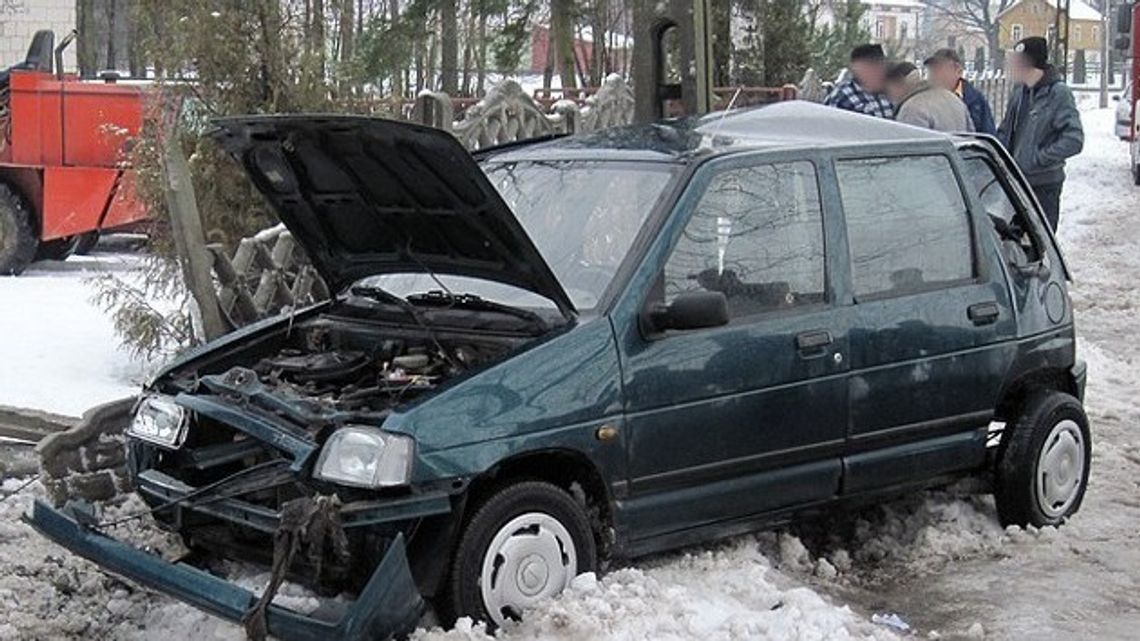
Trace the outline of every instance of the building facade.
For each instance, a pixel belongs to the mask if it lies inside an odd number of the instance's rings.
[[[996,17],[1000,28],[1000,45],[1005,50],[1011,50],[1016,43],[1023,38],[1033,36],[1045,37],[1052,42],[1055,31],[1057,8],[1056,0],[1021,0],[1014,3]],[[1101,51],[1102,43],[1103,17],[1101,13],[1081,0],[1070,0],[1069,13],[1069,51],[1085,50],[1090,54]]]
[[[57,43],[76,26],[76,7],[75,0],[0,0],[0,67],[6,67],[23,61],[34,33],[38,30],[49,29],[55,31]],[[73,44],[65,53],[64,64],[69,69],[74,69],[76,58],[76,48]]]

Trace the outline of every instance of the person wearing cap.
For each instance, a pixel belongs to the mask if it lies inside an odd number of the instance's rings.
[[[838,83],[824,101],[825,105],[863,114],[889,119],[894,117],[894,107],[884,94],[887,63],[885,54],[881,46],[876,44],[866,44],[855,47],[851,52],[849,65],[850,77]]]
[[[971,118],[975,131],[996,136],[996,128],[991,108],[984,94],[963,77],[963,65],[959,54],[953,48],[944,48],[936,51],[923,62],[930,82],[954,93],[965,103]]]
[[[1083,150],[1084,137],[1080,117],[1071,91],[1048,62],[1048,43],[1043,37],[1028,37],[1017,43],[1010,57],[1010,76],[1017,83],[1011,94],[1006,111],[998,130],[998,137],[1010,152],[1024,174],[1036,196],[1051,227],[1055,230],[1059,221],[1060,198],[1065,177],[1065,161]]]
[[[907,62],[897,62],[889,68],[886,78],[886,88],[887,96],[895,106],[897,121],[911,125],[944,132],[966,132],[974,129],[966,104],[950,91],[923,79],[921,73],[914,64]]]

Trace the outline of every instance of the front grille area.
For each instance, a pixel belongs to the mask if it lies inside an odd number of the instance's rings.
[[[196,416],[182,448],[172,452],[134,439],[130,446],[130,468],[140,494],[152,508],[166,505],[153,513],[159,524],[180,534],[187,546],[216,556],[268,566],[272,563],[274,538],[282,505],[291,500],[317,494],[317,490],[300,480],[290,469],[291,460],[285,453],[230,426],[207,417]],[[349,558],[337,560],[325,554],[317,564],[309,554],[297,554],[289,573],[290,579],[322,592],[360,589],[379,559],[374,554],[386,548],[386,540],[396,532],[383,527],[346,529],[349,542]]]

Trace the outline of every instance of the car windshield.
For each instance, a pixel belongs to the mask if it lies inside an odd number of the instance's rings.
[[[577,309],[583,311],[593,310],[615,276],[651,210],[662,197],[677,166],[664,163],[578,160],[560,161],[527,161],[486,161],[483,169],[556,276]],[[538,295],[502,283],[445,274],[385,274],[365,279],[364,283],[403,296],[445,288],[456,294],[465,293],[512,306],[534,308],[553,308],[552,302]]]

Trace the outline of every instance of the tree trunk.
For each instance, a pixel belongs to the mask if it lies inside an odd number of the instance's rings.
[[[715,86],[728,86],[734,83],[731,73],[733,45],[731,31],[731,2],[713,2],[709,4],[710,13],[712,45],[713,82]]]
[[[477,82],[476,93],[480,97],[484,95],[486,78],[487,64],[488,41],[487,34],[487,24],[488,20],[487,11],[480,14],[478,29],[478,39],[479,43],[478,58]]]
[[[572,88],[577,87],[577,73],[574,31],[574,5],[573,0],[551,0],[551,44],[555,54],[556,66],[558,70],[563,88]]]
[[[312,12],[309,27],[308,36],[312,43],[312,49],[315,56],[319,77],[324,78],[326,67],[325,63],[326,57],[325,18],[325,0],[312,0]]]
[[[96,36],[95,15],[95,0],[77,0],[76,6],[78,35],[77,50],[77,61],[81,76],[88,78],[95,75],[98,64],[98,40]]]
[[[342,0],[342,4],[339,19],[339,62],[344,65],[351,61],[354,53],[355,36],[354,21],[354,0]]]
[[[440,65],[441,69],[440,90],[452,97],[458,95],[458,53],[457,0],[441,0],[440,4],[439,17],[441,22],[440,37]]]
[[[609,29],[609,0],[595,0],[591,17],[592,44],[591,51],[590,77],[589,81],[592,86],[599,86],[606,75],[610,70],[608,62],[608,53],[606,39]]]
[[[406,70],[401,71],[397,69],[393,73],[390,80],[391,84],[391,91],[393,96],[398,99],[402,99],[404,95],[405,80],[403,74]],[[399,4],[399,0],[389,0],[389,20],[394,24],[398,21],[400,11]]]

